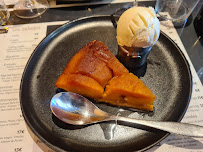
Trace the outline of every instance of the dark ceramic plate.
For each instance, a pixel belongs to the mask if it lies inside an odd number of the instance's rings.
[[[22,78],[20,96],[22,112],[26,122],[33,132],[51,148],[57,151],[70,151],[99,152],[115,152],[146,150],[159,142],[168,135],[168,133],[150,128],[122,123],[117,126],[114,133],[114,138],[110,140],[105,139],[103,130],[108,123],[103,123],[85,126],[73,126],[64,123],[52,115],[49,104],[51,99],[55,94],[57,89],[54,85],[57,79],[62,72],[67,63],[83,45],[94,40],[100,40],[107,44],[110,50],[116,55],[117,51],[116,30],[116,18],[111,16],[100,16],[96,17],[92,17],[79,20],[63,25],[48,36],[41,42],[32,55],[26,67]],[[161,33],[159,40],[152,49],[145,67],[136,71],[142,77],[140,77],[151,90],[156,94],[157,98],[154,105],[155,111],[150,113],[140,112],[134,112],[126,109],[120,115],[129,116],[135,118],[165,121],[180,121],[187,109],[191,97],[192,81],[189,66],[182,52],[172,40],[163,33]],[[104,104],[97,104],[101,109],[115,114],[119,108]]]

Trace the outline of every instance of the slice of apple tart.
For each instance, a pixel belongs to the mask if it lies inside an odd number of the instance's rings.
[[[74,92],[82,95],[86,97],[96,99],[94,100],[101,102],[105,102],[114,105],[128,107],[151,111],[153,110],[153,103],[156,98],[150,89],[136,76],[128,71],[124,66],[109,50],[107,46],[103,42],[99,41],[94,41],[87,44],[78,51],[72,58],[66,66],[63,72],[58,79],[55,84],[56,87],[63,89],[70,92]]]

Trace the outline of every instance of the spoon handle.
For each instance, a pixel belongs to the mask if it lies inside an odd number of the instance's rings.
[[[132,123],[146,126],[154,128],[176,134],[188,136],[195,137],[203,137],[203,126],[200,126],[191,124],[176,122],[169,122],[153,121],[143,120],[135,119],[119,116],[113,116],[109,119],[112,119],[122,121],[128,122]]]

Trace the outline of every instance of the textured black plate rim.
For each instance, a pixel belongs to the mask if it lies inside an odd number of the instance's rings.
[[[21,110],[25,121],[28,126],[35,135],[49,147],[54,150],[59,151],[64,151],[64,150],[50,143],[46,140],[35,130],[26,116],[22,102],[21,96],[22,94],[23,81],[25,73],[26,72],[32,58],[39,47],[48,40],[49,41],[50,36],[51,38],[58,34],[59,33],[69,26],[73,25],[82,20],[90,19],[94,19],[107,18],[112,21],[112,20],[115,16],[116,19],[118,16],[100,15],[96,15],[98,16],[93,16],[81,18],[70,22],[68,22],[62,25],[47,36],[40,42],[33,52],[28,60],[28,61],[23,72],[21,80],[19,95],[20,103]],[[189,97],[187,103],[187,105],[182,113],[182,114],[177,121],[178,122],[180,122],[185,114],[187,110],[191,99],[192,91],[192,76],[189,63],[181,50],[177,44],[168,36],[163,32],[161,30],[161,34],[165,36],[177,49],[185,63],[190,81],[189,80],[190,86],[190,91]],[[166,133],[164,136],[149,146],[141,150],[142,151],[146,151],[146,150],[151,148],[160,142],[167,137],[171,133]]]

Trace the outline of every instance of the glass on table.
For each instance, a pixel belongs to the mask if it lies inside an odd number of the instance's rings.
[[[48,6],[48,1],[46,0],[20,0],[15,4],[14,9],[14,14],[19,17],[22,18],[26,18],[24,19],[28,18],[28,19],[30,18],[34,18],[39,16],[43,14],[47,9],[49,5]]]
[[[167,20],[171,20],[173,22],[174,26],[178,26],[182,25],[186,23],[188,18],[197,4],[198,4],[199,0],[157,0],[156,3],[155,8],[156,14],[157,12],[160,17],[161,18]]]
[[[8,20],[10,16],[9,10],[8,12],[5,2],[4,1],[4,0],[0,0],[0,23],[1,25],[5,25]]]

